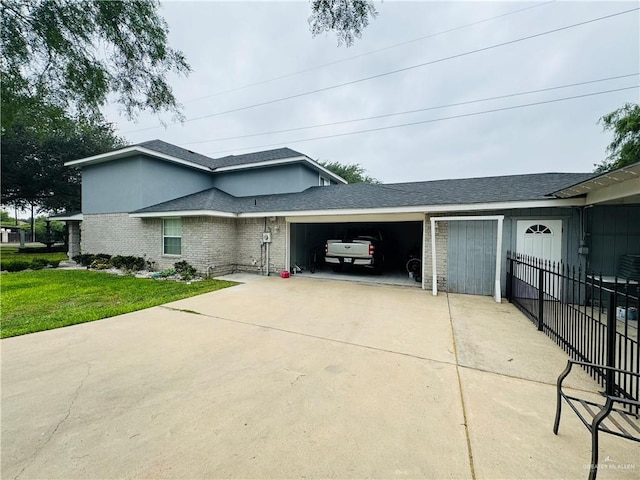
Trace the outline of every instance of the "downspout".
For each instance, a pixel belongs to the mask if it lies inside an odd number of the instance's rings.
[[[581,267],[582,265],[586,272],[588,265],[589,248],[587,247],[586,238],[587,235],[586,230],[586,221],[585,219],[586,209],[592,207],[592,205],[585,207],[577,207],[579,215],[580,241],[578,251]]]
[[[269,276],[269,271],[270,253],[269,242],[265,242],[265,251],[266,263],[264,272],[265,276]],[[267,219],[265,216],[264,221],[264,228],[263,232],[268,232],[267,227]]]
[[[265,275],[268,276],[269,276],[270,272],[269,270],[270,254],[269,243],[266,243],[266,260]]]

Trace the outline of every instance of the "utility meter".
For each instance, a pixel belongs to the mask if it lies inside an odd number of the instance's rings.
[[[271,232],[263,232],[262,235],[262,243],[271,243]]]

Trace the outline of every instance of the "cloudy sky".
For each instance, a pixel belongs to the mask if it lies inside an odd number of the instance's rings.
[[[312,38],[307,21],[310,11],[308,2],[163,2],[161,12],[170,27],[170,44],[184,52],[193,70],[188,78],[170,78],[175,94],[184,107],[186,123],[161,126],[157,117],[144,114],[131,123],[112,106],[105,114],[131,144],[157,138],[214,157],[288,146],[317,160],[359,164],[382,182],[394,182],[555,171],[587,172],[603,159],[611,134],[602,131],[597,119],[627,103],[639,101],[640,43],[640,17],[637,11],[494,48],[485,48],[639,7],[637,2],[403,2],[388,0],[376,3],[379,14],[352,48],[338,47],[334,34]],[[631,74],[635,76],[507,98],[449,106],[460,103]],[[459,118],[444,118],[630,87],[634,89]],[[430,110],[306,129],[317,125],[418,110]],[[327,88],[422,64],[427,65],[335,88]],[[321,89],[326,90],[260,106],[251,106]],[[254,136],[249,135],[292,129],[300,130]],[[409,127],[383,128],[419,122]],[[375,129],[367,133],[343,134]]]

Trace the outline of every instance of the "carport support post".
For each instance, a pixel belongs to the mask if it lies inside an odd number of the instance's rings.
[[[436,221],[434,217],[430,217],[431,231],[431,244],[432,266],[432,294],[437,297],[437,289],[436,256],[436,244],[435,229]]]
[[[291,235],[291,224],[286,217],[285,220],[285,270],[289,271],[291,268],[291,257],[290,259],[291,254],[290,249],[291,251],[291,243],[290,239]]]
[[[495,286],[495,300],[497,303],[501,303],[501,271],[502,247],[503,225],[504,216],[502,215],[497,217],[497,233],[496,256]]]

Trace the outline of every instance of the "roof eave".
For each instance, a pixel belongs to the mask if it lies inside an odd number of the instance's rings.
[[[238,213],[225,211],[204,209],[194,210],[182,210],[160,211],[132,212],[128,215],[133,218],[157,218],[206,216],[230,218],[283,217],[313,217],[351,215],[389,214],[402,214],[413,213],[428,214],[451,213],[528,208],[557,207],[584,206],[585,202],[584,198],[572,198],[570,199],[544,199],[506,202],[493,202],[469,204],[425,205],[367,208],[351,208],[312,210],[264,210],[252,212],[242,212]]]
[[[146,212],[135,212],[129,213],[129,217],[134,218],[160,218],[183,217],[189,217],[208,216],[212,217],[235,218],[237,217],[237,213],[214,210],[201,209],[199,210],[185,210]]]
[[[564,188],[552,193],[559,198],[569,198],[581,195],[586,195],[596,190],[607,187],[613,184],[623,182],[635,178],[640,178],[640,162],[635,163],[609,172],[602,173],[602,174]]]
[[[192,168],[208,172],[213,170],[209,167],[182,159],[147,148],[133,145],[135,146],[126,147],[122,149],[93,156],[67,162],[64,163],[64,166],[71,166],[82,167],[116,160],[141,154],[166,161],[186,166]]]
[[[515,201],[462,204],[432,205],[423,205],[388,207],[365,208],[325,209],[321,210],[277,211],[242,212],[237,216],[243,218],[273,216],[283,216],[287,217],[308,216],[355,215],[405,213],[419,213],[430,214],[447,213],[513,209],[555,207],[585,206],[585,198],[572,198],[570,199],[546,199]]]
[[[83,214],[81,213],[76,213],[78,214],[68,215],[64,214],[56,215],[52,215],[48,217],[49,220],[62,221],[82,221],[83,219]]]

